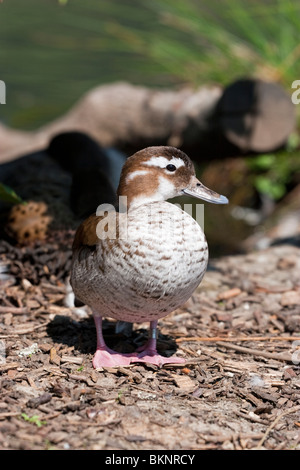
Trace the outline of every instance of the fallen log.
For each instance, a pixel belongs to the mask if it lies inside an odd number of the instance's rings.
[[[141,148],[152,145],[173,145],[181,148],[196,160],[202,161],[206,158],[221,157],[225,154],[235,155],[244,152],[264,152],[271,151],[283,145],[295,126],[295,108],[290,98],[279,85],[252,79],[246,79],[235,82],[223,90],[220,86],[202,87],[196,90],[185,88],[178,90],[151,89],[122,82],[99,86],[85,94],[66,114],[34,131],[25,132],[0,126],[0,163],[12,160],[19,156],[48,147],[51,140],[54,136],[63,132],[78,131],[86,133],[102,146],[117,148],[129,154]]]

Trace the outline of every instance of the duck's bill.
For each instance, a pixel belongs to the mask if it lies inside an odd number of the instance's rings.
[[[224,196],[217,193],[204,186],[203,184],[198,181],[197,180],[197,184],[191,188],[184,189],[183,192],[186,195],[200,199],[204,200],[204,201],[216,204],[228,204],[228,199]]]

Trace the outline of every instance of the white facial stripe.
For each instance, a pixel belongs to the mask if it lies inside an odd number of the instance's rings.
[[[165,176],[160,176],[158,180],[158,186],[153,193],[146,196],[140,195],[133,199],[130,205],[131,208],[139,206],[139,205],[157,201],[161,201],[172,198],[178,195],[178,191],[176,190],[175,186],[169,179],[164,177]]]
[[[160,156],[156,157],[153,156],[147,161],[143,163],[144,165],[157,167],[162,168],[167,168],[165,167],[169,164],[175,165],[177,169],[178,168],[185,165],[184,161],[180,158],[176,157],[172,157],[170,161],[167,157]]]
[[[146,170],[137,170],[133,172],[128,175],[126,179],[126,182],[130,181],[136,177],[136,176],[145,175],[149,172]]]
[[[176,193],[177,192],[173,183],[169,179],[164,177],[165,176],[160,176],[159,179],[159,185],[157,189],[157,193],[161,195],[164,199],[168,199],[172,197],[175,197]]]

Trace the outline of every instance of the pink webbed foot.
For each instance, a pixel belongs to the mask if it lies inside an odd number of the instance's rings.
[[[92,362],[94,368],[108,367],[112,367],[125,366],[129,365],[131,361],[130,354],[125,354],[119,353],[107,347],[104,340],[102,330],[102,317],[98,315],[94,315],[94,319],[96,328],[97,336],[97,349]]]
[[[168,357],[162,356],[157,353],[156,346],[156,338],[154,337],[148,339],[147,343],[143,346],[137,349],[137,356],[132,358],[132,362],[139,362],[148,363],[156,365],[161,366],[165,364],[180,364],[185,363],[185,359],[177,357]],[[153,335],[157,335],[155,331]]]
[[[173,357],[165,357],[158,354],[156,348],[156,329],[157,321],[151,322],[150,325],[150,337],[146,344],[135,352],[134,353],[122,354],[112,350],[106,346],[102,332],[102,318],[96,314],[94,317],[97,333],[97,349],[93,359],[93,364],[94,368],[109,367],[127,366],[133,363],[141,362],[144,363],[149,363],[160,366],[167,364],[177,364],[186,362],[183,358]]]
[[[162,356],[157,353],[157,351],[154,351],[150,349],[146,349],[141,353],[140,353],[135,357],[132,358],[131,362],[139,362],[148,363],[156,365],[161,366],[165,364],[180,364],[185,363],[185,359],[173,356],[169,357]]]
[[[131,358],[129,354],[122,354],[114,351],[106,347],[103,349],[97,349],[92,362],[95,369],[103,367],[109,367],[126,366],[130,364]]]
[[[158,354],[157,351],[146,347],[143,351],[130,354],[122,354],[114,351],[108,348],[103,349],[97,349],[93,359],[93,366],[95,369],[103,367],[112,367],[127,366],[133,363],[148,363],[153,364],[159,366],[166,364],[172,364],[183,363],[186,361],[182,358],[174,357],[165,357]]]

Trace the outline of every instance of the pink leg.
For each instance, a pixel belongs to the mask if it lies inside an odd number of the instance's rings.
[[[137,362],[149,363],[161,366],[168,363],[173,364],[186,362],[183,358],[173,357],[165,357],[158,354],[156,348],[156,335],[157,321],[150,322],[150,336],[146,344],[136,352],[127,354],[122,354],[112,350],[113,349],[108,348],[104,340],[102,329],[102,317],[98,315],[94,315],[94,319],[97,333],[97,349],[93,359],[93,368],[125,366]]]
[[[94,368],[120,366],[129,365],[131,361],[130,355],[124,354],[119,353],[112,350],[106,346],[103,336],[102,327],[102,317],[94,314],[94,319],[96,328],[97,336],[97,349],[93,359],[93,364]]]
[[[142,347],[137,350],[138,354],[137,356],[132,358],[132,362],[142,362],[149,363],[161,366],[161,365],[169,363],[172,364],[184,363],[186,359],[175,357],[168,357],[162,356],[157,353],[156,345],[157,321],[151,321],[150,324],[150,333],[149,338],[146,344]]]

